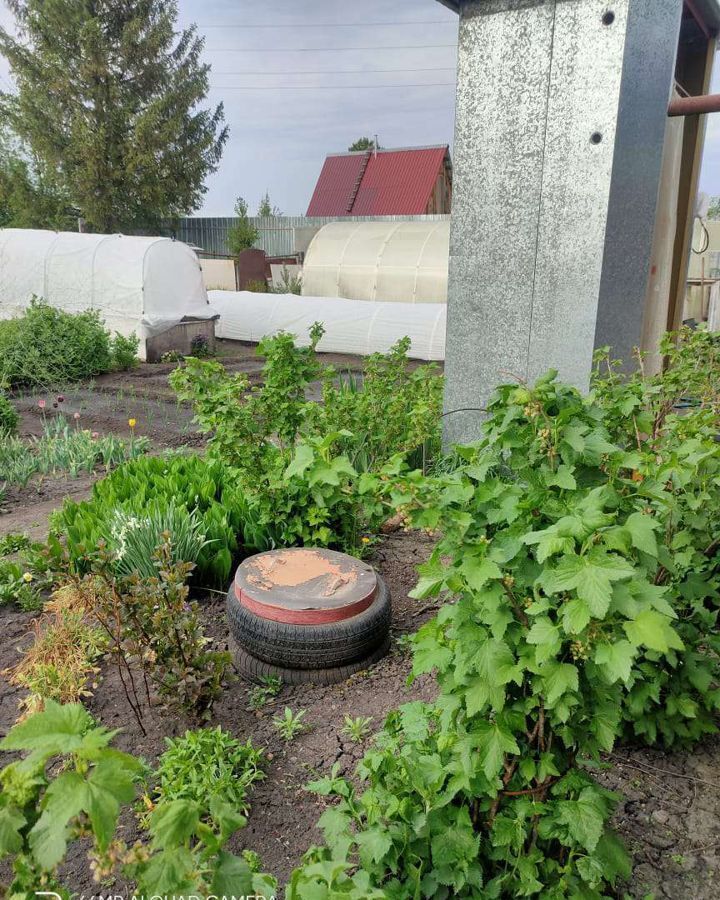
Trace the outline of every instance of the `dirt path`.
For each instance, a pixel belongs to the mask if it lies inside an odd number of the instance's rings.
[[[86,499],[90,494],[94,483],[103,473],[90,474],[74,479],[46,479],[40,484],[31,484],[21,491],[8,490],[8,505],[0,510],[0,536],[12,533],[25,533],[34,541],[42,541],[47,538],[49,530],[49,517],[54,510],[61,506],[65,498],[70,498],[76,501]]]

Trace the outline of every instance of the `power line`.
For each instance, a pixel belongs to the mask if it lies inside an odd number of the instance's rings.
[[[356,51],[405,50],[450,48],[457,49],[457,43],[450,44],[430,45],[371,46],[339,47],[305,48],[246,48],[242,47],[228,48],[205,48],[205,52],[212,53],[226,52],[243,53],[288,53],[311,52],[315,53],[324,52]]]
[[[443,67],[404,68],[384,69],[370,69],[316,70],[276,70],[268,71],[244,70],[221,72],[213,69],[212,74],[216,76],[225,76],[248,75],[256,76],[293,75],[357,74],[394,73],[406,73],[455,71],[455,66]]]
[[[275,23],[271,24],[229,24],[207,25],[198,25],[198,30],[206,30],[212,28],[218,28],[225,29],[229,28],[252,29],[287,29],[306,28],[359,27],[363,28],[372,27],[384,27],[430,25],[453,25],[457,27],[457,20],[441,20],[378,22],[334,23],[296,23],[284,25]]]

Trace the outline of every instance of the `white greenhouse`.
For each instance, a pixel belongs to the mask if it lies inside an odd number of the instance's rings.
[[[409,357],[426,360],[444,360],[447,306],[443,303],[414,305],[407,303],[339,300],[334,298],[221,291],[209,291],[212,307],[220,316],[216,329],[217,337],[233,340],[257,342],[262,338],[283,331],[295,334],[299,346],[308,346],[310,328],[317,320],[325,326],[325,333],[318,345],[318,351],[365,355],[388,351],[392,345],[406,335],[411,341]]]
[[[322,227],[311,241],[304,260],[302,283],[302,295],[343,298],[354,300],[413,303],[446,303],[447,297],[450,222],[448,218],[410,221],[333,222]]]
[[[212,319],[215,314],[209,305],[198,260],[195,254],[186,244],[166,238],[55,232],[42,230],[4,229],[0,231],[0,319],[13,318],[23,313],[34,296],[44,299],[51,306],[69,312],[97,310],[107,329],[127,336],[135,334],[140,338],[139,356],[144,360],[147,355],[147,341],[183,322]]]

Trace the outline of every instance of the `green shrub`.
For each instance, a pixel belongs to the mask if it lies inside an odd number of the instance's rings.
[[[696,739],[711,729],[720,706],[720,645],[717,626],[719,590],[720,458],[703,408],[695,416],[676,416],[667,408],[649,433],[636,428],[647,402],[634,382],[623,399],[641,395],[626,429],[618,429],[616,402],[622,402],[622,388],[602,403],[556,383],[552,372],[533,387],[503,385],[491,402],[482,440],[475,446],[457,449],[459,466],[431,480],[415,472],[391,493],[391,504],[411,517],[414,525],[442,534],[413,595],[420,598],[444,594],[454,599],[414,639],[413,676],[436,670],[441,694],[435,704],[412,703],[391,714],[383,731],[358,768],[363,791],[334,771],[311,787],[338,800],[320,819],[327,847],[311,853],[290,884],[305,885],[312,867],[327,866],[348,882],[345,890],[382,889],[398,900],[422,897],[606,896],[614,882],[629,875],[628,856],[606,825],[618,799],[598,785],[587,770],[626,733],[669,743]],[[649,383],[649,403],[657,396],[658,383]]]
[[[629,376],[621,371],[619,361],[610,359],[608,347],[596,351],[592,384],[594,397],[607,414],[607,422],[613,438],[627,446],[658,440],[666,433],[668,425],[676,425],[680,432],[687,434],[689,428],[704,427],[717,428],[720,421],[720,335],[701,329],[684,328],[679,332],[665,334],[660,349],[667,366],[660,374],[650,377],[644,374],[640,356],[640,367]],[[692,415],[678,419],[676,413],[679,408],[692,410]]]
[[[387,517],[387,509],[376,499],[377,479],[367,474],[360,476],[345,456],[332,456],[338,435],[329,434],[325,439],[316,438],[296,444],[292,458],[287,463],[285,455],[278,455],[268,464],[268,468],[244,489],[245,507],[242,528],[244,546],[258,551],[290,546],[322,546],[361,556],[369,542],[369,537]]]
[[[23,316],[17,319],[0,322],[0,384],[47,387],[81,379],[110,370],[112,364],[111,341],[96,311],[89,311],[73,314],[56,309],[35,298]]]
[[[338,442],[338,450],[346,454],[357,469],[375,471],[396,454],[422,451],[414,461],[420,466],[439,451],[443,382],[435,364],[424,364],[410,370],[407,356],[411,342],[406,336],[397,342],[387,354],[374,354],[365,360],[362,375],[356,378],[349,373],[339,379],[332,367],[324,371],[322,404],[311,404],[308,411],[309,429],[321,433],[350,432],[352,436],[344,437]]]
[[[112,369],[120,371],[127,371],[137,366],[139,361],[137,356],[139,345],[139,338],[134,334],[126,337],[116,331],[111,343]]]
[[[197,603],[189,601],[186,583],[192,564],[172,562],[171,534],[165,533],[163,542],[153,555],[155,573],[151,578],[135,573],[127,577],[115,578],[102,558],[93,576],[101,586],[98,590],[93,613],[110,639],[110,648],[119,667],[128,702],[144,732],[132,674],[133,666],[138,665],[142,669],[146,684],[152,684],[167,707],[189,715],[207,718],[221,693],[225,676],[231,661],[230,653],[210,649],[211,642],[204,634]]]
[[[0,392],[0,435],[11,435],[15,434],[19,420],[19,415],[10,401],[4,394]]]
[[[210,460],[194,455],[171,454],[164,456],[139,458],[118,468],[107,477],[94,485],[91,499],[78,503],[69,500],[52,516],[52,525],[57,534],[64,535],[74,569],[81,574],[89,570],[87,555],[102,542],[111,539],[112,524],[118,510],[129,516],[142,518],[151,506],[158,515],[165,515],[171,506],[193,513],[200,519],[206,542],[196,560],[198,581],[205,585],[226,586],[243,521],[243,499],[225,466],[219,460]]]
[[[202,818],[210,818],[213,801],[218,800],[246,814],[248,810],[247,795],[249,789],[255,782],[265,778],[261,768],[263,753],[252,746],[250,739],[244,744],[218,726],[214,729],[202,729],[187,732],[181,737],[166,740],[167,748],[160,757],[153,779],[152,803],[156,805],[177,800],[190,800],[203,809]]]
[[[7,890],[7,897],[31,897],[39,890],[58,893],[64,899],[71,894],[60,882],[58,872],[69,850],[88,856],[96,880],[107,884],[116,874],[136,884],[136,894],[145,896],[274,895],[278,885],[273,877],[256,872],[256,855],[236,856],[224,849],[231,836],[246,824],[246,819],[230,805],[215,797],[210,799],[210,826],[203,816],[204,805],[185,798],[159,803],[149,818],[145,839],[129,847],[118,835],[117,826],[121,810],[129,810],[146,769],[141,761],[111,746],[116,732],[97,725],[81,704],[60,705],[48,699],[45,709],[16,724],[0,744],[0,750],[26,754],[0,771],[0,858],[10,857],[13,878]]]
[[[219,362],[188,359],[186,365],[173,371],[168,379],[181,400],[192,402],[199,427],[208,435],[211,448],[216,455],[248,475],[249,484],[280,454],[288,461],[296,443],[337,434],[333,455],[347,455],[356,469],[374,471],[397,453],[407,454],[426,444],[438,444],[443,381],[434,365],[421,365],[410,371],[407,358],[410,342],[408,338],[400,339],[388,354],[376,354],[366,359],[362,377],[341,376],[318,360],[315,350],[324,330],[318,322],[312,327],[310,346],[298,349],[291,334],[282,333],[259,342],[258,353],[265,359],[259,383],[251,385],[247,374],[229,374]],[[323,404],[306,400],[306,393],[312,381],[323,380]]]
[[[324,331],[316,322],[308,348],[297,348],[291,334],[280,334],[262,341],[257,350],[265,359],[260,385],[251,385],[246,374],[229,374],[220,363],[190,359],[169,377],[179,399],[192,401],[200,428],[209,435],[211,453],[236,470],[245,502],[243,536],[246,547],[261,550],[279,546],[321,545],[360,554],[367,537],[387,513],[375,500],[373,472],[397,452],[409,455],[423,444],[437,442],[442,382],[433,367],[420,367],[410,374],[407,364],[408,339],[400,341],[387,356],[377,354],[368,360],[362,387],[345,381],[344,386],[334,387],[336,373],[323,367],[314,351]],[[305,395],[311,382],[322,377],[325,384],[323,406],[307,400]]]

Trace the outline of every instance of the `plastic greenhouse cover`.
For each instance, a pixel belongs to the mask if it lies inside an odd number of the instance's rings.
[[[357,300],[409,303],[441,303],[447,300],[450,224],[448,220],[427,221],[333,222],[322,227],[311,241],[304,260],[302,282],[304,295],[347,298]]]
[[[309,330],[314,322],[319,321],[325,326],[325,333],[318,346],[319,351],[364,355],[386,351],[403,336],[411,338],[410,356],[417,359],[430,360],[445,360],[446,304],[418,304],[391,302],[341,300],[334,298],[300,296],[293,294],[264,294],[249,292],[218,291],[209,291],[210,306],[221,316],[215,328],[218,338],[256,342],[263,337],[285,331],[295,335],[300,346],[306,346],[310,343]]]
[[[209,318],[211,314],[197,256],[187,245],[166,238],[55,232],[39,230],[0,229],[0,318],[10,318],[21,314],[35,294],[54,307],[70,312],[97,309],[108,329],[125,335],[136,334],[141,338],[141,356],[144,349],[144,340],[175,325],[185,317]]]

